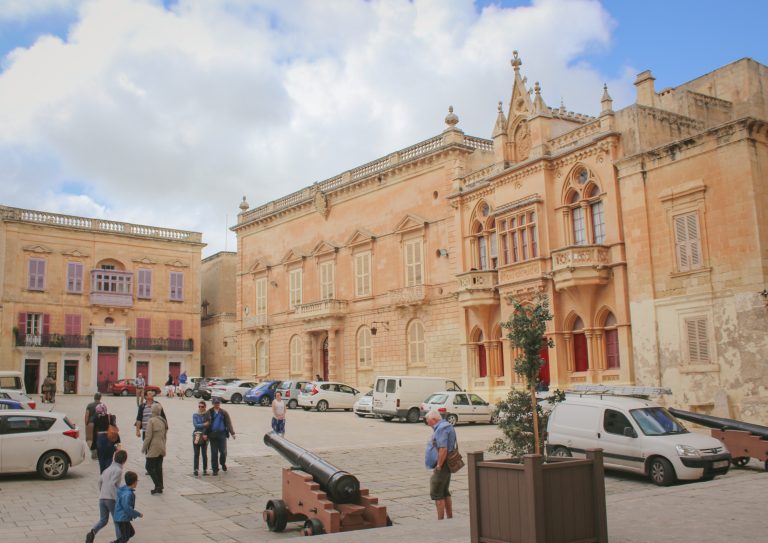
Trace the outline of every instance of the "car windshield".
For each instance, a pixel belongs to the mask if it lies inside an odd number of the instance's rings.
[[[265,387],[269,386],[269,383],[267,382],[261,382],[263,383],[259,383],[253,388],[256,389],[256,390],[265,388]]]
[[[439,404],[443,404],[446,402],[447,398],[447,394],[432,394],[426,399],[425,403]]]
[[[688,430],[678,421],[664,408],[660,407],[645,408],[630,410],[630,413],[645,435],[652,436],[668,435],[688,433]]]
[[[15,376],[4,376],[0,378],[0,388],[8,389],[21,390],[22,387],[20,378]]]
[[[277,388],[280,390],[285,390],[291,388],[291,384],[293,384],[289,381],[283,381]]]

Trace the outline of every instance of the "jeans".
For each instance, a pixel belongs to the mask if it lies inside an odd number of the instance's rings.
[[[114,512],[116,501],[109,499],[99,499],[100,520],[92,527],[93,532],[96,533],[108,523],[109,517],[111,514],[115,525],[116,538],[120,538],[120,532],[116,522],[115,524],[114,521]]]
[[[285,435],[285,419],[278,419],[274,417],[272,419],[272,428],[275,433],[281,435]]]
[[[161,490],[164,488],[163,481],[163,459],[162,455],[157,457],[147,458],[147,463],[148,471],[153,482],[156,490]]]
[[[116,523],[119,535],[115,543],[125,543],[131,538],[135,535],[135,531],[130,521],[125,521]]]
[[[99,432],[96,436],[96,448],[98,460],[99,462],[100,472],[102,472],[112,464],[114,454],[116,449],[115,444],[110,441],[109,440],[106,432]]]
[[[219,465],[226,465],[227,439],[225,433],[213,433],[209,435],[209,440],[211,448],[211,463],[213,472],[215,473],[219,471]]]
[[[194,471],[198,471],[199,467],[199,463],[200,455],[202,454],[203,471],[206,471],[208,467],[208,444],[207,440],[202,440],[202,437],[199,444],[193,444],[194,452]]]

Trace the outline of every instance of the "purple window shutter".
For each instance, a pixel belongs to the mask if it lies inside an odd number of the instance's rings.
[[[45,264],[46,264],[44,260],[39,260],[37,267],[38,272],[37,279],[37,287],[40,291],[44,289],[45,269]]]
[[[26,331],[27,313],[18,313],[18,337],[21,339],[26,336]]]
[[[74,268],[75,274],[74,291],[82,294],[83,288],[83,263],[75,263]]]
[[[175,301],[176,297],[176,290],[177,276],[175,272],[170,272],[170,299]]]
[[[170,272],[170,299],[177,301],[183,300],[183,273],[179,272]]]

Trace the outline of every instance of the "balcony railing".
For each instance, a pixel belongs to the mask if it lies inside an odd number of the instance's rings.
[[[486,305],[498,303],[499,297],[496,287],[498,284],[498,272],[495,270],[486,270],[480,271],[475,270],[457,275],[459,302],[464,306]]]
[[[390,305],[395,306],[400,306],[417,305],[425,301],[426,293],[426,289],[425,285],[417,285],[413,286],[389,291],[389,297]]]
[[[71,335],[49,334],[34,335],[32,334],[17,334],[16,339],[16,346],[38,347],[61,348],[90,348],[92,343],[92,337],[89,335]]]
[[[309,319],[342,316],[346,314],[348,302],[346,300],[330,299],[314,302],[302,304],[295,306],[294,317],[300,319]]]
[[[243,322],[244,328],[249,329],[253,329],[262,328],[267,326],[267,314],[257,314],[245,317]]]
[[[556,289],[560,290],[564,288],[593,285],[603,285],[609,282],[610,276],[611,253],[609,248],[598,245],[568,247],[552,252],[552,274]]]
[[[128,349],[135,350],[179,351],[193,351],[193,339],[152,338],[144,338],[128,337]]]

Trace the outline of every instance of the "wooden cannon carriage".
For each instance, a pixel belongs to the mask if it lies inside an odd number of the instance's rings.
[[[304,522],[303,535],[314,535],[389,526],[391,522],[384,506],[378,505],[378,498],[370,496],[367,489],[362,489],[356,477],[333,466],[312,453],[276,434],[271,433],[264,435],[264,443],[271,447],[292,464],[292,468],[282,468],[282,499],[269,499],[263,517],[270,531],[281,532],[286,528],[287,522]]]

